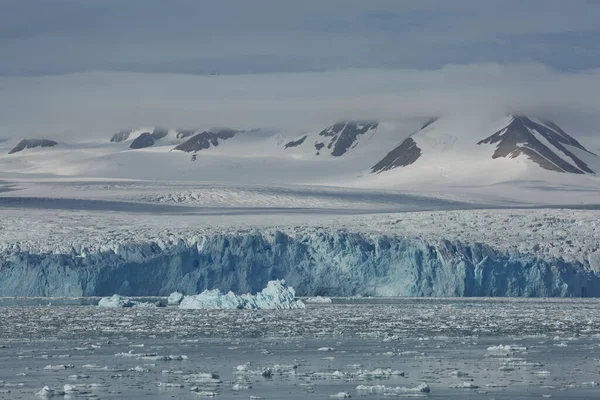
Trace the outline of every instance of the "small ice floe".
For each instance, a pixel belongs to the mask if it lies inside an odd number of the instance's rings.
[[[461,382],[463,383],[455,384],[451,384],[450,383],[449,388],[462,389],[477,389],[480,387],[470,382]]]
[[[245,385],[237,383],[232,386],[232,390],[237,391],[248,390],[252,388],[253,387],[249,385]]]
[[[349,392],[339,392],[336,394],[331,395],[328,397],[333,398],[351,398],[351,396]]]
[[[114,308],[120,308],[133,307],[135,303],[130,300],[129,298],[123,297],[117,294],[112,295],[114,296],[109,297],[105,297],[100,300],[98,304],[99,307]]]
[[[179,361],[188,360],[188,357],[185,355],[174,355],[162,356],[155,353],[134,353],[132,349],[128,352],[124,352],[116,353],[114,357],[130,357],[146,361]]]
[[[85,394],[88,392],[84,392],[72,385],[66,384],[65,384],[63,388],[65,395],[78,395]]]
[[[551,373],[551,372],[544,370],[540,371],[533,371],[533,374],[538,375],[550,375]]]
[[[270,366],[253,369],[252,370],[250,362],[245,364],[239,365],[236,368],[235,374],[240,375],[244,374],[247,375],[259,375],[265,378],[272,378],[273,375],[294,375],[298,367],[298,364],[274,364]]]
[[[176,371],[168,370],[162,370],[162,374],[168,374],[181,375],[185,373],[181,370],[174,370]]]
[[[449,373],[450,376],[459,377],[465,377],[469,376],[469,374],[465,372],[458,370],[457,370]]]
[[[594,381],[589,381],[591,382],[584,382],[583,381],[582,386],[590,386],[594,387],[599,385],[600,384]]]
[[[503,366],[506,366],[516,368],[537,368],[545,366],[542,363],[530,361],[520,358],[508,358],[503,364]]]
[[[213,391],[205,391],[198,387],[194,387],[190,388],[190,391],[194,392],[197,396],[204,397],[214,397],[218,395],[218,393]]]
[[[383,394],[389,396],[399,395],[402,394],[429,393],[431,390],[429,386],[425,383],[422,383],[417,386],[412,388],[402,387],[389,387],[385,385],[360,385],[356,387],[356,390],[363,393],[372,393]]]
[[[183,377],[185,383],[198,384],[219,384],[222,382],[219,378],[219,374],[215,373],[197,373],[193,374],[185,375]]]
[[[183,293],[177,292],[178,291],[171,293],[168,298],[167,303],[169,305],[179,305],[183,299],[184,297]]]
[[[374,379],[382,379],[389,378],[393,376],[405,376],[405,372],[398,370],[394,370],[390,368],[384,369],[378,368],[373,370],[360,370],[356,372],[356,376],[361,378]]]
[[[328,347],[321,347],[317,349],[317,351],[328,352],[334,351],[334,348]]]
[[[522,352],[527,350],[528,348],[524,346],[514,345],[499,345],[497,346],[491,346],[487,348],[487,352],[492,356],[508,356],[512,355],[517,352]]]
[[[90,376],[85,374],[76,374],[74,375],[70,375],[69,378],[72,379],[76,380],[79,379],[85,379],[90,378]]]
[[[142,373],[148,372],[151,370],[141,367],[142,366],[137,366],[133,368],[131,368],[127,371],[133,372],[137,372]]]
[[[107,370],[108,368],[107,366],[103,367],[97,364],[86,364],[82,366],[82,368],[86,369],[99,370],[103,370],[101,369]]]
[[[161,307],[161,303],[159,302],[152,302],[154,303],[148,302],[133,302],[133,307],[136,308],[154,308]]]
[[[185,387],[185,385],[178,383],[160,382],[158,382],[158,386],[160,387],[167,388],[181,388]]]
[[[70,364],[61,364],[57,365],[47,365],[45,368],[44,366],[44,370],[61,370],[70,369],[74,368],[74,365]]]
[[[292,287],[288,287],[283,279],[275,281],[269,281],[266,288],[254,295],[250,294],[237,295],[230,291],[226,294],[217,289],[211,290],[207,290],[198,295],[189,296],[185,296],[178,307],[185,309],[302,309],[306,307],[304,303],[295,297],[295,291]]]
[[[61,390],[56,389],[52,389],[47,386],[44,386],[40,391],[36,393],[37,396],[44,397],[55,397],[64,396],[65,392]]]
[[[315,304],[325,304],[332,303],[332,299],[328,297],[316,296],[314,297],[309,297],[304,300],[306,303]]]

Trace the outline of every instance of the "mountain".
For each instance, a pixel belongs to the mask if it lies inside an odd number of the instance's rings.
[[[236,135],[243,132],[229,129],[220,129],[222,130],[209,131],[205,131],[196,134],[183,143],[173,149],[185,152],[199,152],[197,151],[208,149],[212,146],[218,146],[220,142],[232,138]]]
[[[488,124],[471,124],[467,121],[439,119],[432,119],[410,135],[371,168],[372,173],[378,174],[400,168],[411,167],[414,173],[420,166],[422,170],[443,169],[446,176],[456,175],[464,177],[464,169],[470,167],[475,171],[467,171],[469,176],[475,174],[480,167],[487,171],[499,169],[511,170],[515,173],[517,169],[530,169],[534,165],[548,171],[577,174],[595,174],[595,170],[587,163],[586,158],[597,164],[599,158],[552,121],[539,121],[523,115],[510,115],[500,121],[495,121]],[[493,180],[496,176],[505,174],[501,171],[497,171],[487,178]],[[493,162],[501,158],[507,161],[502,163]],[[523,165],[522,160],[528,161]]]
[[[25,149],[31,149],[39,147],[52,147],[57,145],[58,143],[52,140],[44,139],[23,139],[13,148],[7,154],[13,154],[21,151]]]
[[[471,115],[446,115],[428,119],[418,118],[396,121],[353,119],[310,130],[294,127],[283,129],[186,129],[144,128],[122,131],[107,140],[73,142],[66,146],[58,146],[50,152],[25,152],[12,154],[22,148],[54,145],[55,142],[36,141],[0,143],[0,153],[11,151],[11,155],[0,156],[0,180],[5,176],[33,179],[37,176],[48,176],[100,179],[121,179],[261,185],[319,185],[380,190],[409,190],[419,194],[426,191],[455,198],[453,193],[482,193],[491,196],[529,199],[532,192],[536,201],[544,201],[543,188],[552,188],[555,198],[562,196],[569,202],[582,202],[575,194],[590,198],[599,185],[600,157],[594,154],[596,149],[552,122],[539,120],[529,116],[492,113]],[[569,186],[586,190],[555,190]]]
[[[153,146],[160,141],[166,141],[166,144],[175,144],[180,143],[185,139],[190,137],[195,134],[198,130],[182,129],[167,129],[157,127],[153,128],[143,128],[131,130],[122,130],[112,136],[110,140],[111,143],[118,143],[131,141],[129,148],[132,149],[140,149]]]
[[[379,123],[375,121],[339,121],[323,130],[311,138],[316,151],[316,155],[320,155],[323,149],[335,157],[341,156],[357,146],[361,136],[375,133],[378,127]],[[284,148],[297,147],[303,144],[310,135],[305,135],[285,144]]]
[[[543,168],[552,171],[582,174],[587,173],[594,174],[587,164],[574,154],[572,150],[577,149],[595,155],[582,146],[579,142],[565,132],[553,122],[536,122],[524,116],[514,116],[508,126],[479,142],[477,144],[497,144],[496,150],[493,154],[493,158],[505,157],[514,158],[524,155]]]

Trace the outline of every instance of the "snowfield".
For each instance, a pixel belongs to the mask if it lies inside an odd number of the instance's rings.
[[[5,254],[17,251],[33,254],[72,254],[78,257],[85,257],[95,253],[112,252],[119,255],[130,245],[152,244],[163,250],[179,245],[201,244],[206,237],[214,235],[241,235],[256,231],[270,237],[278,232],[299,238],[318,235],[324,232],[338,232],[363,234],[367,237],[386,236],[417,239],[433,243],[444,241],[458,242],[468,245],[483,244],[504,252],[515,252],[543,257],[587,262],[596,267],[600,249],[600,210],[545,209],[514,209],[442,211],[383,214],[343,215],[296,213],[281,210],[275,214],[238,210],[230,215],[224,210],[223,215],[205,214],[201,211],[182,215],[86,211],[48,210],[8,208],[2,210],[3,218],[0,222],[0,252]]]

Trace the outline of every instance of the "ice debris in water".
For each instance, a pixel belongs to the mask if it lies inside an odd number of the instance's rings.
[[[412,388],[400,387],[388,387],[384,385],[374,385],[370,386],[366,385],[360,385],[356,387],[357,391],[365,393],[382,393],[385,395],[391,396],[404,393],[428,393],[431,391],[429,386],[425,383],[422,383],[417,386]]]
[[[339,392],[339,393],[332,395],[330,395],[330,398],[351,398],[351,394],[350,396],[349,392]]]
[[[328,297],[317,296],[315,297],[310,297],[305,299],[306,304],[307,303],[316,304],[321,304],[332,303],[332,299]]]
[[[37,396],[46,397],[51,397],[64,396],[65,392],[60,390],[52,389],[47,386],[44,386],[40,391],[36,393]]]
[[[176,292],[171,293],[168,298],[167,303],[169,305],[179,305],[183,299],[184,297],[185,296],[181,293],[176,291]]]
[[[156,307],[160,306],[160,302],[153,303],[147,302],[136,302],[129,299],[130,298],[123,297],[115,293],[112,297],[105,297],[100,300],[98,304],[99,307],[114,308],[121,308],[134,307],[138,308]]]
[[[300,309],[305,308],[305,304],[301,301],[296,299],[295,291],[292,287],[288,287],[283,279],[282,280],[269,281],[266,288],[254,295],[250,294],[237,295],[230,291],[226,294],[217,289],[205,291],[198,295],[185,296],[178,307],[185,309]]]

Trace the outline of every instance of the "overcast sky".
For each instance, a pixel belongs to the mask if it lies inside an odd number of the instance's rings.
[[[121,125],[178,123],[188,125],[196,123],[237,124],[291,123],[310,118],[320,121],[350,114],[393,115],[412,113],[429,114],[457,106],[468,109],[481,104],[542,109],[541,113],[560,113],[574,121],[583,115],[591,116],[600,108],[597,97],[600,55],[600,0],[319,0],[1,0],[0,11],[0,128],[21,135],[40,126],[70,134],[81,131],[83,126],[112,130]]]

